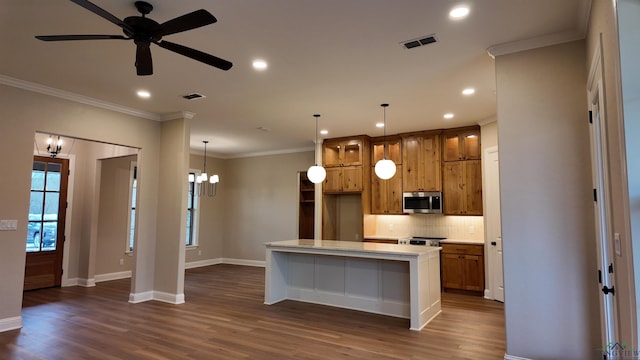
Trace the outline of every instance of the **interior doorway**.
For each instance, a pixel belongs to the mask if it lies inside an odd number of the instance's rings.
[[[31,176],[30,199],[26,245],[26,254],[24,284],[24,290],[31,290],[50,287],[60,286],[62,275],[63,246],[65,239],[65,228],[67,201],[67,191],[69,168],[69,160],[49,157],[34,156]]]

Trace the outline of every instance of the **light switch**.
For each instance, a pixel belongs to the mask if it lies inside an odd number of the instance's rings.
[[[0,231],[16,231],[17,229],[17,225],[18,221],[16,220],[0,220]]]

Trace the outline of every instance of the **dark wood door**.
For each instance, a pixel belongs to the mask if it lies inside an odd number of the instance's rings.
[[[31,180],[31,191],[26,244],[26,262],[25,267],[24,290],[30,290],[57,286],[61,286],[63,248],[64,240],[67,198],[68,164],[68,159],[34,156]]]

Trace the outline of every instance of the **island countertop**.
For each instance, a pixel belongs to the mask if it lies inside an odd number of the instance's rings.
[[[404,245],[379,243],[326,240],[298,239],[294,240],[289,240],[265,243],[265,246],[276,248],[289,248],[327,250],[333,250],[349,252],[373,253],[395,255],[413,255],[413,256],[426,254],[430,252],[442,250],[440,247]]]

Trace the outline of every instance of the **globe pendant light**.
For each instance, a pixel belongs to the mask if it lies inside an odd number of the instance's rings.
[[[387,180],[391,178],[395,175],[396,171],[396,165],[392,160],[386,159],[387,146],[386,141],[386,108],[390,105],[386,104],[380,104],[383,108],[384,117],[384,121],[383,150],[383,159],[379,160],[375,165],[375,173],[379,178],[383,180]]]
[[[307,171],[307,177],[312,183],[317,184],[323,182],[326,177],[326,170],[321,166],[317,165],[316,151],[318,140],[318,118],[321,116],[318,114],[314,114],[316,125],[316,136],[314,146],[314,165],[310,167]]]

